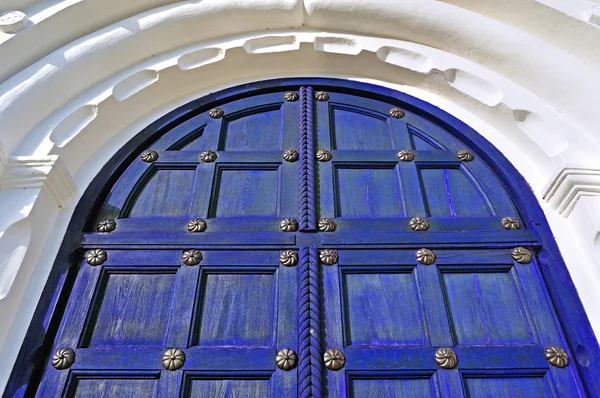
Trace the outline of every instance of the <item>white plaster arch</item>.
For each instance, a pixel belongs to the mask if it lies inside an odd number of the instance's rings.
[[[102,166],[124,143],[145,126],[176,107],[202,95],[245,82],[289,76],[319,76],[358,79],[400,90],[435,104],[473,127],[501,150],[530,183],[544,209],[596,333],[600,333],[600,315],[593,310],[600,297],[600,250],[596,245],[600,235],[600,171],[597,103],[600,99],[600,63],[596,28],[553,13],[549,17],[556,26],[574,26],[585,35],[571,48],[566,38],[541,37],[547,29],[523,26],[524,22],[503,10],[480,12],[458,2],[419,1],[309,0],[286,0],[151,2],[136,1],[90,17],[90,23],[75,27],[76,17],[99,2],[84,0],[75,3],[53,2],[54,13],[40,7],[30,20],[36,24],[10,37],[0,37],[0,56],[10,56],[4,75],[9,78],[0,85],[0,153],[0,207],[6,211],[0,217],[0,247],[11,247],[9,255],[0,255],[0,269],[12,270],[0,276],[0,313],[6,326],[0,325],[0,353],[13,363],[77,200]],[[19,43],[20,35],[30,41],[39,38],[43,46],[16,54],[13,43]],[[53,39],[45,38],[50,26],[61,26],[70,21]],[[11,368],[7,365],[0,373],[0,387],[5,385]],[[538,6],[528,5],[531,15],[539,11]]]

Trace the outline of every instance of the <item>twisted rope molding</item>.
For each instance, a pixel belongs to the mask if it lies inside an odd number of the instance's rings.
[[[299,283],[298,301],[299,313],[298,325],[299,339],[298,397],[303,398],[314,397],[318,398],[322,396],[322,377],[323,367],[322,362],[320,312],[319,270],[318,253],[316,248],[301,247],[299,251],[300,256],[298,269]]]
[[[299,150],[300,154],[299,193],[299,231],[316,231],[317,220],[315,180],[315,162],[314,157],[315,151],[314,136],[313,91],[312,87],[300,87],[300,133]]]

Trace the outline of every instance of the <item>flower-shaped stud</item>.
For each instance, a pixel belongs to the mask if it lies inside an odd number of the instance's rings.
[[[322,149],[317,151],[316,156],[317,160],[322,162],[326,162],[332,159],[332,155],[331,152],[325,149]]]
[[[208,150],[201,153],[200,156],[201,161],[205,162],[206,163],[214,162],[217,158],[217,154],[216,152],[211,150]]]
[[[157,160],[159,156],[157,152],[152,150],[146,150],[148,151],[144,151],[141,156],[142,161],[149,163],[151,163]]]
[[[336,250],[326,249],[319,251],[319,256],[321,263],[328,265],[332,265],[336,263],[338,260],[338,254]]]
[[[330,370],[336,371],[342,369],[345,365],[346,359],[343,353],[335,348],[330,349],[326,350],[323,356],[325,367]]]
[[[296,162],[299,158],[299,154],[297,151],[293,150],[286,150],[283,154],[283,159],[288,162]]]
[[[293,250],[285,250],[280,252],[280,254],[279,259],[281,264],[288,267],[297,266],[299,257],[297,252]]]
[[[52,361],[52,365],[55,369],[59,370],[63,370],[71,367],[74,362],[76,358],[76,354],[74,350],[70,348],[66,348],[60,349],[53,355]]]
[[[318,221],[318,228],[320,232],[332,232],[336,230],[337,226],[334,220],[333,220],[329,218],[323,218]]]
[[[441,367],[445,369],[450,369],[454,368],[457,364],[458,360],[456,355],[452,349],[444,347],[436,349],[434,356],[436,363]]]
[[[297,93],[293,92],[288,92],[284,94],[284,99],[291,102],[296,101],[299,99],[299,95]]]
[[[414,153],[408,150],[402,150],[398,152],[397,156],[399,160],[405,162],[409,162],[414,160]]]
[[[224,116],[225,112],[220,108],[214,108],[209,111],[209,116],[214,119],[222,118]]]
[[[103,264],[107,259],[107,252],[101,249],[94,249],[89,251],[88,251],[86,255],[86,260],[89,265],[95,266]]]
[[[280,223],[280,229],[284,232],[294,232],[298,230],[299,226],[298,222],[294,219],[288,218],[284,218]]]
[[[329,98],[329,94],[323,91],[318,91],[314,93],[315,99],[319,101],[327,101]]]
[[[166,370],[173,371],[180,369],[184,365],[185,361],[185,354],[182,349],[176,348],[172,348],[165,351],[163,355],[162,362],[163,366]]]
[[[417,261],[421,263],[426,265],[430,265],[434,263],[436,259],[436,258],[435,254],[429,249],[423,248],[416,251],[416,257]]]
[[[502,218],[501,223],[504,228],[508,230],[513,230],[520,229],[520,224],[519,222],[516,218],[508,216]]]
[[[397,108],[393,108],[388,111],[389,115],[394,118],[401,118],[405,116],[405,112],[401,109]]]
[[[205,220],[198,218],[197,219],[193,219],[189,222],[187,227],[189,232],[194,233],[200,232],[204,232],[207,228],[207,224]]]
[[[107,219],[100,221],[97,226],[97,231],[100,232],[105,233],[112,232],[116,227],[116,221],[111,219]]]
[[[548,362],[552,365],[556,367],[561,368],[567,366],[568,362],[568,358],[567,354],[565,350],[556,346],[550,346],[545,349],[545,357]]]
[[[277,367],[283,370],[288,371],[296,367],[297,366],[298,358],[297,353],[290,349],[286,348],[279,351],[276,355],[275,360]]]
[[[409,227],[414,231],[427,231],[430,227],[429,223],[427,219],[422,217],[414,217],[409,220]]]
[[[519,263],[524,264],[531,262],[532,256],[530,252],[530,251],[523,247],[516,247],[511,250],[511,255],[514,260]]]
[[[464,162],[469,162],[473,160],[474,158],[474,156],[470,151],[466,150],[459,150],[457,153],[457,155],[458,159]]]
[[[201,251],[196,249],[191,249],[183,251],[182,257],[182,261],[185,265],[192,266],[199,264],[202,261],[203,257]]]

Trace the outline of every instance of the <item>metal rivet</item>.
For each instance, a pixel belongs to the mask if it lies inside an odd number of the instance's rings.
[[[153,150],[146,150],[148,151],[144,151],[141,156],[142,161],[149,163],[151,163],[155,161],[159,158],[159,156],[157,152]]]
[[[299,99],[299,95],[297,93],[293,92],[288,92],[284,94],[284,99],[291,102],[295,101]]]
[[[405,162],[409,162],[414,160],[414,153],[408,150],[402,150],[398,152],[397,156],[399,160]]]
[[[299,158],[299,154],[297,151],[293,150],[286,150],[282,156],[285,161],[290,162],[296,162]]]
[[[326,249],[323,250],[319,251],[319,256],[321,263],[328,265],[332,265],[338,262],[338,254],[336,250]]]
[[[531,252],[525,248],[523,247],[516,247],[511,250],[511,255],[514,260],[519,263],[524,264],[528,263],[531,261],[532,257]]]
[[[409,225],[412,231],[425,231],[429,229],[430,225],[427,219],[426,218],[418,217],[414,217],[409,220]]]
[[[430,250],[425,248],[423,248],[416,251],[416,257],[417,261],[421,263],[426,265],[430,265],[434,263],[436,261],[436,257],[434,253]]]
[[[207,151],[202,152],[200,156],[201,161],[205,162],[206,163],[214,162],[217,158],[217,153],[211,150],[207,150]]]
[[[331,152],[325,149],[321,149],[316,153],[316,157],[318,161],[324,162],[328,161],[332,159],[332,155]]]
[[[513,217],[508,216],[502,218],[501,223],[504,228],[508,230],[513,230],[520,229],[520,223],[517,219]]]
[[[452,349],[445,347],[443,347],[436,350],[434,355],[436,363],[441,367],[445,369],[450,369],[454,368],[457,364],[458,360],[456,355]]]
[[[217,119],[223,117],[225,113],[221,108],[215,108],[209,111],[209,116],[214,119]]]
[[[164,354],[163,353],[162,364],[166,370],[173,371],[180,369],[184,364],[186,359],[185,354],[182,349],[177,348],[173,348],[166,350]]]
[[[88,251],[86,255],[86,260],[88,264],[93,266],[102,265],[107,259],[107,252],[101,249],[95,249]]]
[[[100,221],[97,226],[97,231],[100,232],[105,233],[112,232],[116,227],[116,221],[111,219],[107,219]]]
[[[315,99],[319,101],[327,101],[329,98],[329,94],[323,91],[318,91],[314,93]]]
[[[191,249],[183,251],[182,257],[182,261],[185,265],[192,266],[199,264],[202,261],[203,257],[201,251],[196,249]]]
[[[194,233],[203,232],[207,229],[207,224],[205,220],[198,218],[197,219],[193,219],[189,222],[187,227],[189,232]]]
[[[457,153],[457,155],[458,159],[464,162],[468,162],[473,160],[474,158],[474,156],[470,151],[466,150],[459,150]]]
[[[280,254],[279,259],[281,264],[288,267],[297,266],[299,257],[297,252],[293,250],[285,250],[280,252]]]
[[[394,118],[401,118],[405,116],[405,112],[401,109],[397,108],[393,108],[388,111],[389,115]]]
[[[288,218],[284,218],[280,223],[280,229],[285,232],[293,232],[297,231],[299,226],[298,222],[294,219]]]
[[[295,351],[290,349],[286,348],[279,351],[276,356],[275,360],[277,367],[283,370],[288,371],[296,367],[298,361],[298,357]]]
[[[321,218],[318,223],[318,227],[319,231],[324,232],[332,232],[336,230],[337,226],[334,220],[333,220],[329,218]]]
[[[74,350],[70,348],[65,348],[63,349],[59,349],[53,356],[52,361],[52,365],[55,369],[60,370],[68,369],[74,363],[76,358],[76,354]]]
[[[334,348],[325,351],[323,356],[325,367],[330,370],[335,371],[342,369],[345,365],[346,361],[344,354],[340,351]]]
[[[555,367],[562,368],[568,365],[568,356],[565,350],[559,347],[555,346],[550,346],[545,349],[545,357],[548,362]]]

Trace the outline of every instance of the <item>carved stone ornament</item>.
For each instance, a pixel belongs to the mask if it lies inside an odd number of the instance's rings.
[[[100,232],[105,233],[112,232],[116,227],[116,221],[111,219],[107,219],[100,221],[97,226],[97,231]]]
[[[297,151],[293,150],[286,150],[282,156],[285,161],[290,162],[296,162],[299,158],[299,154]]]
[[[207,224],[205,220],[198,218],[197,219],[193,219],[189,222],[187,227],[189,232],[193,233],[204,232],[207,228]]]
[[[453,350],[449,348],[443,347],[436,350],[434,355],[436,363],[441,367],[445,369],[452,369],[457,365],[458,361],[457,357]]]
[[[214,162],[217,158],[217,153],[211,150],[207,150],[207,151],[202,152],[200,156],[201,161],[205,162],[206,163]]]
[[[429,229],[430,225],[427,219],[426,218],[418,217],[414,217],[409,220],[409,225],[412,231],[426,231]]]
[[[345,365],[346,361],[344,354],[340,351],[334,348],[325,351],[324,355],[323,355],[325,367],[330,370],[335,371],[342,369]]]
[[[548,362],[555,367],[562,368],[568,365],[568,358],[567,354],[565,350],[556,346],[550,346],[545,349],[545,357]]]
[[[319,251],[319,256],[321,263],[328,265],[332,265],[338,262],[338,255],[336,250],[326,249],[323,250]]]
[[[523,247],[516,247],[511,250],[511,254],[513,259],[517,262],[522,264],[526,264],[530,262],[532,258],[531,252],[527,249]]]
[[[284,99],[291,102],[296,101],[299,99],[299,95],[297,93],[293,92],[288,92],[284,94]]]
[[[332,155],[331,152],[325,149],[320,149],[322,150],[318,150],[316,154],[316,157],[318,161],[324,162],[328,161],[332,159]]]
[[[473,160],[474,158],[474,156],[470,151],[466,150],[459,150],[457,153],[457,155],[458,159],[464,162],[468,162]]]
[[[431,250],[424,248],[417,250],[416,254],[416,258],[418,262],[423,263],[421,264],[429,265],[433,264],[436,260],[436,256],[435,255]]]
[[[318,227],[319,231],[324,232],[332,232],[336,230],[337,226],[334,220],[333,220],[329,218],[321,218],[318,223]]]
[[[296,352],[290,349],[286,348],[279,351],[276,356],[275,360],[277,367],[283,370],[288,371],[296,367],[298,362],[298,356]]]
[[[76,358],[76,354],[74,350],[70,348],[65,348],[63,349],[59,349],[53,356],[52,361],[52,365],[55,369],[60,370],[67,369],[72,366]]]
[[[299,226],[298,222],[294,219],[288,218],[284,218],[280,223],[280,229],[285,232],[294,232],[298,230]]]
[[[162,362],[163,366],[166,370],[173,371],[180,369],[184,365],[185,361],[185,354],[182,349],[176,348],[172,348],[165,351],[163,355]]]
[[[389,110],[389,115],[394,118],[401,118],[405,116],[405,112],[401,109],[397,108],[393,108]]]
[[[224,116],[225,112],[220,108],[215,108],[209,111],[209,116],[214,119],[222,118]]]
[[[159,158],[159,156],[157,152],[152,150],[146,150],[148,151],[144,151],[141,156],[142,161],[149,163],[151,163],[155,161]]]
[[[397,156],[399,160],[405,162],[409,162],[414,160],[414,153],[408,150],[400,150],[402,151],[398,152]]]
[[[323,91],[318,91],[314,93],[315,99],[319,101],[327,101],[329,98],[329,94]]]
[[[520,224],[519,222],[516,218],[508,216],[502,218],[501,223],[504,228],[508,230],[513,230],[520,229]]]
[[[280,252],[280,254],[279,259],[281,264],[288,267],[297,266],[299,257],[297,252],[293,250],[285,250]]]
[[[192,266],[199,264],[202,261],[203,257],[201,251],[196,249],[191,249],[183,251],[182,257],[182,261],[185,265]]]
[[[89,251],[88,251],[86,255],[86,260],[88,264],[93,266],[102,265],[107,259],[107,252],[101,249],[94,249]]]

